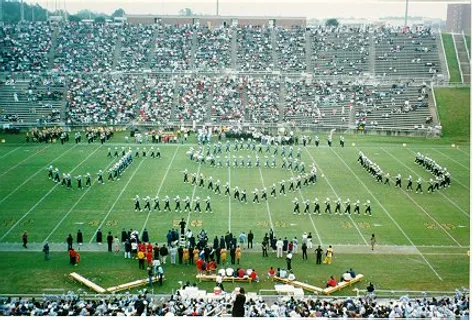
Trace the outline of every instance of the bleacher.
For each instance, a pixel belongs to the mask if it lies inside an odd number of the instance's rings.
[[[38,123],[39,120],[43,123],[56,123],[61,121],[61,111],[64,106],[64,87],[60,86],[51,86],[49,90],[49,95],[46,87],[42,85],[36,86],[30,91],[28,88],[28,82],[16,82],[15,85],[10,85],[0,86],[0,116],[3,121],[17,123]],[[15,93],[18,100],[15,99]]]
[[[437,73],[441,73],[441,64],[439,58],[436,36],[432,33],[426,32],[418,34],[413,34],[408,32],[404,33],[399,30],[395,32],[387,31],[380,33],[375,36],[375,71],[377,75],[393,75],[407,76],[411,78],[430,78]]]

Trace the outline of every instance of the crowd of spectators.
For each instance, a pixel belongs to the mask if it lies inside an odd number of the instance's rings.
[[[261,121],[277,123],[280,119],[279,105],[280,99],[281,80],[277,77],[266,77],[256,78],[246,77],[247,99],[247,104],[246,108],[249,115],[248,119],[252,122],[256,123]]]
[[[138,103],[138,96],[137,87],[138,77],[128,76],[111,76],[95,75],[90,77],[75,77],[70,79],[68,84],[69,90],[67,97],[66,112],[66,123],[70,124],[93,123],[119,124],[126,123],[137,117]]]
[[[112,71],[115,54],[115,47],[118,39],[120,27],[115,25],[111,25],[90,23],[69,23],[61,26],[57,40],[57,44],[54,54],[54,68],[62,72],[68,73],[73,72],[92,72],[96,73]]]
[[[150,68],[154,71],[169,72],[194,70],[216,72],[232,66],[232,53],[236,54],[237,60],[236,69],[245,72],[252,71],[313,72],[324,75],[360,75],[365,72],[375,72],[381,75],[392,74],[404,74],[409,70],[418,75],[434,74],[440,71],[435,33],[429,28],[376,27],[372,25],[357,27],[347,25],[333,26],[295,27],[291,28],[258,26],[212,27],[193,25],[150,25],[80,22],[73,22],[56,26],[43,22],[18,23],[0,26],[0,51],[3,62],[0,66],[0,71],[15,72],[41,72],[49,69],[49,59],[54,61],[52,68],[64,72],[81,72],[142,71]],[[236,52],[232,52],[232,37],[237,36]],[[311,53],[307,58],[307,46]],[[308,71],[307,59],[311,64]]]
[[[171,120],[175,86],[177,81],[173,79],[169,79],[150,77],[145,79],[141,88],[141,101],[139,109],[139,118],[146,122],[157,123],[164,123]]]
[[[286,29],[280,27],[276,28],[277,38],[277,45],[276,49],[279,54],[279,60],[278,62],[282,71],[289,72],[302,72],[306,70],[306,56],[305,29],[298,27],[291,29]]]
[[[46,296],[42,298],[5,298],[0,305],[0,315],[9,316],[136,316],[144,315],[151,316],[224,316],[232,313],[233,306],[238,294],[244,294],[244,290],[240,290],[216,299],[187,297],[181,294],[188,288],[195,288],[196,285],[185,284],[173,295],[166,297],[154,296],[145,290],[135,294],[126,293],[121,295],[105,296],[101,298],[87,298],[71,292],[63,296]],[[458,291],[455,296],[449,296],[427,298],[423,297],[411,298],[407,295],[403,296],[398,299],[377,299],[369,297],[321,298],[310,297],[304,298],[284,297],[277,299],[270,299],[257,295],[247,294],[243,306],[243,312],[246,317],[313,317],[336,318],[447,318],[469,319],[469,295]]]
[[[195,58],[194,62],[195,68],[201,71],[219,71],[225,68],[229,68],[231,64],[231,44],[232,30],[227,28],[220,27],[220,28],[209,29],[208,27],[201,27],[195,31],[197,39],[197,46],[195,52]]]
[[[212,103],[211,116],[213,121],[237,120],[244,118],[245,112],[243,105],[243,97],[245,84],[243,77],[221,77],[219,78],[213,78],[212,85]]]
[[[120,58],[119,58],[116,66],[116,70],[121,71],[142,71],[146,67],[148,63],[153,44],[153,38],[155,31],[153,25],[139,25],[131,24],[120,29]]]
[[[317,74],[330,75],[358,75],[368,70],[367,60],[369,55],[369,33],[362,29],[345,26],[337,27],[318,27],[311,30],[313,36],[312,41],[312,52],[313,72]]]
[[[192,45],[194,34],[193,26],[188,25],[180,27],[171,25],[160,25],[157,30],[156,42],[150,65],[151,69],[157,71],[164,71],[168,72],[173,71],[184,71],[190,68]]]
[[[275,63],[273,60],[272,52],[273,48],[272,42],[271,29],[266,27],[250,26],[245,26],[237,29],[238,38],[237,45],[237,65],[239,70],[244,71],[270,71],[274,70]]]
[[[194,77],[183,77],[179,84],[179,98],[176,110],[175,118],[178,120],[191,120],[200,123],[208,119],[209,105],[212,93],[211,84],[211,79],[204,77],[192,78]]]
[[[7,24],[0,25],[0,72],[42,72],[48,70],[48,53],[52,44],[52,27],[48,24],[44,22],[23,22],[15,25]]]

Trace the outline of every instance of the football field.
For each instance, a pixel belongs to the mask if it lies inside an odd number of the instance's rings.
[[[470,150],[468,144],[451,145],[442,141],[399,137],[371,137],[352,135],[346,136],[346,147],[340,148],[335,137],[332,149],[325,144],[326,137],[320,134],[321,142],[320,147],[295,145],[294,152],[299,148],[308,173],[312,164],[316,165],[318,181],[293,192],[288,192],[288,181],[299,174],[293,170],[281,169],[282,156],[276,155],[277,167],[265,168],[264,163],[266,158],[272,161],[273,147],[269,153],[263,148],[262,153],[246,149],[235,151],[233,140],[230,153],[226,153],[223,139],[222,167],[211,167],[209,163],[198,163],[189,159],[188,151],[191,147],[198,148],[197,144],[134,144],[125,142],[125,133],[118,133],[104,145],[72,142],[49,144],[24,143],[20,136],[4,136],[7,142],[0,146],[0,248],[4,257],[12,252],[21,251],[21,234],[28,231],[30,246],[61,243],[66,250],[66,239],[69,233],[75,238],[78,228],[82,231],[88,248],[97,247],[95,237],[99,228],[105,236],[109,231],[119,237],[122,229],[148,230],[152,242],[165,243],[168,229],[177,228],[182,217],[196,235],[203,228],[208,234],[211,244],[214,237],[223,235],[230,230],[236,237],[242,232],[254,231],[256,243],[260,243],[265,233],[273,229],[276,237],[291,239],[295,236],[300,240],[304,232],[311,232],[314,244],[326,248],[329,244],[347,254],[358,254],[368,266],[370,259],[378,259],[370,254],[370,237],[375,234],[380,255],[401,254],[402,250],[409,258],[398,266],[386,264],[375,272],[393,272],[397,281],[390,286],[397,289],[410,288],[402,284],[405,274],[417,268],[421,269],[420,276],[429,279],[426,289],[452,290],[453,286],[468,285],[470,221]],[[108,148],[129,147],[133,150],[152,147],[161,149],[162,159],[136,158],[117,181],[108,181],[105,173],[105,184],[96,183],[97,172],[111,167],[118,159],[107,157]],[[417,151],[433,159],[451,173],[452,186],[430,194],[426,192],[428,180],[435,176],[414,162]],[[92,186],[79,190],[74,178],[71,191],[49,179],[47,168],[51,165],[74,176],[92,174]],[[134,212],[134,197],[140,195],[142,208],[145,196],[160,197],[162,210],[165,195],[171,198],[171,212],[148,211]],[[390,185],[380,184],[356,161],[360,151],[391,175]],[[190,180],[193,173],[221,181],[221,196],[206,188],[183,182],[183,172],[187,168]],[[193,203],[198,196],[202,200],[202,213],[174,211],[174,198],[177,194],[182,200],[189,195]],[[361,201],[361,215],[334,214],[335,201],[339,197],[343,203],[349,198],[353,210],[355,201]],[[310,200],[313,213],[315,197],[319,199],[322,214],[326,197],[331,200],[333,214],[309,215],[303,213],[305,200]],[[226,181],[230,184],[232,193],[236,186],[247,191],[248,202],[244,203],[223,195]],[[408,175],[413,177],[413,189],[418,177],[422,177],[424,194],[406,191]],[[252,202],[254,188],[260,191],[265,187],[268,191],[268,201]],[[247,160],[249,155],[252,159],[252,168],[234,167],[233,158]],[[403,187],[399,189],[393,186],[396,174],[403,176]],[[293,215],[294,198],[300,201],[301,215]],[[211,197],[213,213],[205,212],[205,198]],[[372,216],[363,215],[367,199],[371,202]],[[286,180],[286,196],[279,194],[280,180]],[[269,197],[272,184],[276,184],[277,198]],[[261,168],[255,167],[256,156],[261,157]],[[230,158],[230,167],[225,166],[226,157]],[[458,283],[447,283],[454,278]],[[256,244],[258,258],[260,246]]]

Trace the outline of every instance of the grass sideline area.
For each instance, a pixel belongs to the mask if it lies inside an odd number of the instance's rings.
[[[75,180],[73,190],[68,190],[47,179],[47,165],[52,164],[63,172],[71,171],[73,176],[90,172],[95,179],[97,171],[117,161],[106,157],[108,147],[125,146],[125,133],[119,133],[106,145],[67,142],[63,144],[24,144],[24,135],[4,136],[6,143],[0,145],[0,244],[21,252],[0,252],[0,267],[4,276],[0,283],[2,293],[41,293],[48,288],[80,288],[69,280],[68,274],[74,270],[103,288],[146,277],[145,272],[138,270],[136,261],[127,261],[108,253],[82,252],[82,262],[78,267],[69,266],[67,253],[51,252],[52,260],[44,262],[42,252],[28,253],[21,248],[21,234],[26,229],[29,233],[29,242],[41,244],[45,241],[64,244],[69,232],[75,240],[77,229],[82,229],[85,243],[95,244],[94,234],[100,226],[105,235],[110,231],[118,236],[122,228],[148,229],[152,242],[165,243],[165,233],[184,217],[195,234],[203,228],[208,232],[211,244],[215,235],[224,235],[229,228],[236,236],[242,231],[253,230],[256,243],[273,227],[276,236],[301,239],[303,232],[312,232],[315,244],[322,243],[324,249],[331,244],[335,250],[334,265],[315,266],[312,253],[309,262],[302,262],[299,254],[292,263],[299,280],[321,287],[331,274],[338,278],[350,266],[367,277],[358,287],[364,289],[366,281],[372,281],[384,289],[409,290],[451,290],[469,283],[469,261],[466,255],[469,245],[470,170],[469,166],[470,148],[463,138],[435,140],[420,138],[346,135],[346,148],[339,148],[336,134],[333,149],[326,148],[326,134],[319,134],[322,144],[318,149],[311,145],[302,150],[302,159],[308,166],[314,161],[318,169],[318,183],[258,205],[251,202],[253,188],[270,185],[291,177],[291,171],[276,169],[216,169],[190,162],[186,153],[191,145],[160,144],[162,159],[136,159],[119,181],[92,185],[91,189],[77,190]],[[428,180],[431,175],[413,162],[416,152],[420,151],[448,168],[453,178],[453,187],[435,194],[415,194],[378,184],[356,161],[359,149],[393,176],[400,172],[406,181],[408,174]],[[334,201],[338,196],[344,201],[349,197],[351,201],[371,199],[373,216],[293,216],[293,198],[323,201],[327,196]],[[134,212],[133,198],[136,194],[154,197],[158,192],[161,199],[166,195],[212,197],[213,213]],[[182,183],[182,172],[185,168],[225,182],[230,179],[232,185],[247,188],[249,205],[210,193],[205,189]],[[399,255],[384,253],[336,253],[336,245],[352,245],[367,249],[371,233],[376,234],[380,246],[404,246],[412,251]],[[196,272],[193,266],[172,267],[166,266],[166,282],[160,291],[169,293],[178,287],[177,280],[194,282]],[[258,253],[243,253],[243,268],[256,268],[262,279],[269,266],[284,267],[286,262],[273,256],[263,260]],[[273,283],[263,281],[248,291],[273,288]],[[255,153],[244,150],[233,155],[255,158]],[[199,285],[204,289],[212,290],[213,283]],[[231,289],[233,285],[228,283],[225,288]],[[130,144],[135,151],[136,145]]]
[[[440,121],[443,128],[443,137],[449,139],[458,139],[466,141],[470,141],[470,88],[434,88]]]
[[[445,51],[448,66],[450,75],[449,83],[450,82],[456,83],[461,82],[461,78],[457,59],[454,45],[452,37],[452,35],[448,33],[442,33],[442,35]]]
[[[365,289],[369,281],[376,284],[377,289],[426,291],[443,290],[451,291],[462,286],[467,286],[469,263],[465,250],[447,249],[436,249],[433,256],[429,255],[428,250],[424,250],[428,258],[434,257],[433,265],[444,278],[440,284],[427,266],[416,254],[395,255],[387,254],[338,254],[331,265],[314,265],[315,259],[313,253],[306,262],[301,260],[301,254],[296,255],[292,263],[297,280],[323,287],[329,276],[334,275],[338,280],[341,274],[351,267],[357,272],[368,274],[362,282],[335,294],[352,297],[354,288]],[[3,276],[0,282],[2,293],[18,294],[23,293],[49,294],[59,288],[76,291],[80,288],[87,292],[92,293],[90,289],[73,281],[68,274],[75,271],[104,288],[135,280],[147,278],[145,270],[139,270],[137,260],[125,260],[122,255],[116,256],[112,253],[82,252],[82,262],[77,266],[69,266],[67,253],[52,252],[50,261],[44,261],[42,253],[2,252],[0,264]],[[224,282],[225,290],[231,291],[238,286],[244,286],[247,292],[257,292],[261,289],[274,289],[274,282],[266,278],[266,272],[270,266],[285,267],[285,259],[276,259],[275,253],[262,260],[259,253],[243,253],[241,268],[256,268],[261,280],[259,283],[243,284]],[[172,266],[167,263],[164,267],[166,280],[161,288],[155,284],[153,289],[158,293],[170,293],[179,288],[178,281],[196,283],[200,289],[212,292],[215,284],[210,282],[197,282],[195,265]],[[136,292],[149,286],[133,289],[129,292]],[[24,281],[26,274],[29,281]],[[391,268],[392,264],[398,267]],[[21,272],[17,271],[21,266]]]

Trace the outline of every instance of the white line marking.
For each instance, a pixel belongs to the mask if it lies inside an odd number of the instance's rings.
[[[174,152],[173,156],[168,166],[163,178],[161,180],[157,193],[155,197],[159,195],[165,180],[167,176],[173,162],[177,153],[180,148],[180,145],[179,145]],[[148,221],[150,217],[151,211],[149,211],[147,215],[146,219],[140,234],[142,234],[147,225]]]
[[[196,190],[198,184],[198,180],[200,172],[201,166],[201,161],[199,161],[199,165],[197,171],[196,177],[197,177],[192,194],[191,201],[191,207],[193,207],[194,203],[193,203]],[[187,217],[186,224],[188,227],[190,219],[192,210],[189,210],[188,216]],[[204,153],[204,148],[203,151]]]
[[[40,152],[50,147],[52,145],[49,145],[42,148],[33,154],[23,160],[0,175],[0,177],[2,177],[9,172],[14,169],[21,165],[24,162],[28,160],[33,157]]]
[[[455,243],[461,247],[463,246],[444,228],[434,217],[433,217],[421,206],[404,190],[402,188],[401,190],[418,208],[422,211],[442,229]],[[393,155],[383,148],[380,148],[391,157],[401,164],[411,172],[415,174],[415,172],[408,166],[398,159]]]
[[[315,233],[321,246],[323,245],[323,243],[320,236],[318,232],[315,224],[311,215],[312,214],[308,214],[308,216],[310,220],[315,231]],[[298,191],[303,202],[305,202],[305,200],[301,191],[301,189],[298,190]],[[289,170],[291,174],[292,177],[294,177],[294,174],[292,170]]]
[[[439,153],[448,159],[454,162],[468,171],[470,171],[470,169],[459,162],[453,159],[442,152],[440,152],[440,151],[433,148],[432,150],[438,153]]]
[[[338,198],[339,198],[338,194],[336,192],[321,168],[317,163],[311,154],[305,146],[305,148],[306,152],[308,153],[313,162],[318,168],[321,174],[325,176],[326,181],[331,189],[334,193],[337,199]],[[357,230],[362,239],[363,239],[364,243],[368,245],[368,243],[367,241],[361,232],[354,220],[349,213],[348,216],[351,221]]]
[[[465,154],[470,157],[470,156],[469,152],[465,151],[458,147],[455,149]]]
[[[269,220],[271,227],[272,230],[275,231],[272,219],[271,212],[268,199],[267,201],[266,199],[266,204],[268,216],[269,216]],[[266,189],[262,173],[261,167],[259,165],[259,170],[261,181],[264,189],[265,187]],[[255,152],[256,156],[257,159],[257,152]]]
[[[121,196],[124,192],[129,184],[132,180],[135,175],[138,171],[140,167],[140,166],[146,161],[142,160],[127,182],[125,186],[123,188],[113,204],[112,205],[108,211],[106,215],[97,229],[94,233],[89,242],[91,244],[96,235],[96,234],[100,228],[101,229],[106,220],[116,205],[118,201],[119,201]]]
[[[21,184],[18,186],[10,193],[1,200],[0,199],[0,204],[2,203],[19,189],[25,184],[37,175],[42,172],[44,172],[44,168],[41,169],[36,172],[36,173],[31,176]],[[50,162],[52,163],[52,162],[56,161],[62,157],[67,153],[72,150],[75,146],[71,148],[70,148],[62,154]]]
[[[46,194],[28,211],[4,234],[0,239],[1,242],[19,223],[27,216],[50,194],[51,194],[54,189],[59,186],[59,184],[55,184],[50,190],[47,194]],[[92,155],[101,147],[99,146],[86,158],[70,171],[74,172],[78,167],[92,156]]]
[[[63,217],[56,226],[47,237],[43,241],[43,243],[47,242],[49,239],[62,223],[69,215],[75,208],[80,202],[87,193],[91,190],[92,186],[96,184],[96,182],[92,182],[91,186],[84,191],[80,197],[74,204],[71,208]],[[106,171],[116,160],[114,159],[107,165],[103,171],[106,172]],[[78,224],[84,224],[83,222],[81,223],[75,223]]]
[[[423,255],[417,248],[412,241],[405,232],[396,221],[390,214],[377,198],[374,196],[370,190],[364,183],[355,173],[346,163],[336,152],[333,148],[332,151],[338,158],[349,170],[364,187],[367,191],[378,204],[396,226],[410,243],[413,247],[415,247],[418,253],[423,259],[438,278],[439,280],[444,281],[432,266],[426,259]]]
[[[12,153],[19,149],[26,144],[23,144],[16,148],[1,156],[0,159],[2,159],[7,156],[11,153]]]
[[[231,223],[232,219],[231,204],[231,195],[228,195],[228,202],[229,218],[228,216],[229,222],[229,232],[231,232]],[[231,166],[228,166],[228,182],[230,190],[231,190]]]

